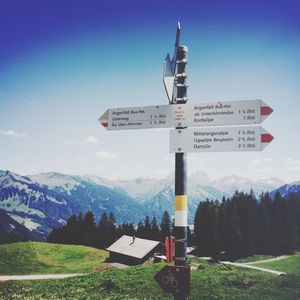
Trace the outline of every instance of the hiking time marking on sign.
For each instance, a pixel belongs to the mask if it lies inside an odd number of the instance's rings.
[[[195,128],[185,129],[170,130],[170,152],[228,152],[261,151],[273,140],[273,136],[260,126],[239,126],[237,127],[221,127],[203,128],[199,129]]]
[[[109,130],[143,129],[152,128],[194,127],[225,125],[259,124],[263,122],[267,116],[271,114],[273,110],[261,100],[247,100],[243,101],[211,102],[210,103],[165,105],[155,106],[133,107],[108,109],[99,119],[100,123]]]

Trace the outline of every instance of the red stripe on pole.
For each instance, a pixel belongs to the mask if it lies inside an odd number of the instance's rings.
[[[272,141],[273,140],[273,136],[271,134],[267,133],[268,134],[261,134],[261,142],[264,143],[268,143]]]
[[[268,106],[263,106],[265,107],[261,107],[260,112],[260,113],[262,116],[265,115],[270,115],[273,111],[273,109],[272,108]]]

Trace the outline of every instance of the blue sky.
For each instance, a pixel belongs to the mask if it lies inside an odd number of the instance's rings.
[[[188,94],[190,103],[224,100],[262,99],[274,109],[273,114],[261,125],[276,138],[263,152],[243,153],[209,153],[188,155],[188,169],[191,174],[199,169],[207,172],[211,179],[234,174],[255,179],[261,179],[275,176],[290,182],[300,180],[299,124],[300,100],[300,4],[296,1],[186,1],[183,6],[180,1],[93,1],[17,1],[1,0],[0,8],[0,169],[7,169],[22,174],[56,171],[69,174],[94,174],[110,178],[165,177],[174,170],[174,154],[169,154],[169,130],[138,130],[107,132],[98,123],[97,118],[109,107],[141,106],[168,103],[162,82],[162,63],[166,54],[173,51],[176,23],[180,20],[182,29],[181,42],[189,47]]]

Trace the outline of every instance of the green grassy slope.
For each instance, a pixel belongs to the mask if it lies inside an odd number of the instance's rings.
[[[111,270],[95,273],[85,276],[60,280],[9,282],[0,283],[0,299],[71,299],[121,299],[173,299],[172,295],[164,293],[153,279],[154,275],[163,267],[163,264],[155,264],[153,265],[143,265],[120,270]],[[206,262],[200,263],[201,269],[192,271],[192,280],[191,299],[273,299],[300,299],[299,278],[295,281],[290,282],[289,277],[283,276],[276,276],[272,274],[262,272],[219,265],[208,265]]]
[[[99,250],[94,248],[82,246],[65,245],[34,242],[21,242],[17,243],[0,245],[0,275],[40,274],[67,273],[80,273],[91,272],[98,269],[104,268],[108,265],[102,264],[108,255],[107,251]]]

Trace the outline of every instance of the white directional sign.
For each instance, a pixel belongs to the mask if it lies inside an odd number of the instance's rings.
[[[184,129],[170,130],[170,152],[220,152],[243,151],[260,151],[266,147],[273,139],[273,136],[266,131],[260,126],[245,126],[241,127],[219,127],[200,129],[193,128],[191,129]]]
[[[173,127],[171,115],[171,105],[163,105],[161,106],[155,106],[135,107],[123,108],[109,109],[101,116],[99,120],[101,124],[109,130],[135,129],[158,128],[165,128]]]
[[[215,102],[207,103],[176,105],[147,106],[143,107],[135,107],[108,109],[99,119],[100,123],[109,130],[135,129],[156,128],[189,127],[205,126],[226,125],[259,124],[274,110],[261,100],[247,100],[245,101]]]

